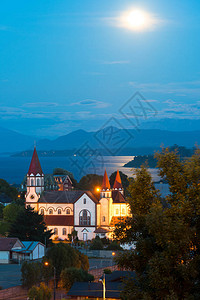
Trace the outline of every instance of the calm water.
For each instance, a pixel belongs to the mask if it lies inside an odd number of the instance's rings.
[[[124,168],[123,165],[134,158],[131,156],[114,156],[92,157],[93,156],[84,158],[80,157],[40,157],[40,160],[43,171],[46,174],[51,174],[54,168],[58,167],[66,169],[74,174],[74,176],[78,181],[84,175],[89,173],[93,173],[103,175],[105,168],[107,169],[108,177],[110,174],[118,169],[123,172],[129,176],[132,176],[133,172],[131,168]],[[0,157],[0,178],[6,179],[9,183],[13,183],[20,184],[28,171],[31,159],[30,157]],[[150,169],[153,178],[156,182],[158,179],[157,170],[153,169]]]

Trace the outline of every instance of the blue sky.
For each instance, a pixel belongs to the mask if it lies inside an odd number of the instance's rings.
[[[162,118],[183,118],[195,119],[199,118],[200,102],[200,2],[196,0],[164,0],[132,1],[120,0],[82,0],[68,1],[64,0],[32,1],[23,1],[5,0],[1,2],[0,19],[0,126],[15,130],[22,133],[46,137],[55,137],[77,129],[95,130],[104,125],[112,117],[116,118],[126,127],[130,127],[131,123],[123,119],[120,109],[135,92],[139,91],[149,102],[154,108],[157,113],[148,116],[155,120]],[[150,14],[157,21],[154,27],[141,31],[133,31],[120,25],[120,18],[125,12],[136,8],[142,10]]]

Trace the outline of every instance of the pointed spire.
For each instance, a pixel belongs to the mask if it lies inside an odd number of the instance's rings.
[[[38,174],[42,175],[43,173],[40,163],[36,149],[36,146],[34,146],[34,150],[31,162],[28,173],[28,175],[32,174],[34,175]]]
[[[104,178],[103,176],[102,190],[105,190],[110,189],[110,184],[106,170],[105,168]]]
[[[117,172],[115,180],[113,187],[113,189],[122,189],[123,188],[122,185],[120,174],[118,169]]]

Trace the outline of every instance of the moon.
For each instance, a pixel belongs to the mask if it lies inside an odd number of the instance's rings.
[[[151,18],[149,14],[141,10],[135,9],[136,10],[129,11],[127,12],[123,15],[121,20],[123,27],[134,30],[142,30],[148,28],[148,26],[150,26],[152,22],[151,23]]]

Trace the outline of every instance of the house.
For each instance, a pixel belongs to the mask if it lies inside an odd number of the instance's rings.
[[[20,262],[24,260],[33,260],[42,258],[45,254],[45,244],[44,246],[41,242],[35,241],[21,241],[17,238],[12,238],[0,237],[0,263],[5,264],[7,264],[14,261],[15,262]]]
[[[45,245],[40,242],[36,241],[22,241],[23,247],[24,248],[18,249],[13,249],[12,252],[12,259],[17,261],[30,260],[40,259],[45,256]]]
[[[67,175],[54,175],[54,178],[58,186],[58,190],[61,191],[70,191],[74,189],[73,184],[69,176]]]
[[[13,250],[22,249],[24,247],[21,241],[17,238],[10,238],[0,237],[0,263],[3,264],[9,264],[12,259]]]
[[[75,282],[67,294],[70,298],[71,299],[83,300],[87,298],[88,299],[92,298],[93,299],[103,299],[103,284],[100,282]],[[135,273],[134,272],[124,271],[114,271],[113,273],[109,274],[105,274],[105,293],[106,299],[120,299],[120,294],[123,289],[123,281],[130,277],[134,278],[135,277]]]
[[[122,221],[130,215],[129,210],[129,206],[124,196],[124,192],[119,172],[118,170],[113,187],[111,187],[106,170],[105,171],[101,189],[99,199],[89,190],[82,191],[72,189],[68,176],[64,179],[61,180],[58,174],[57,183],[64,184],[58,191],[45,191],[44,182],[44,176],[35,147],[34,150],[30,166],[27,175],[26,207],[30,205],[35,210],[44,215],[44,220],[48,228],[53,230],[53,238],[57,237],[63,240],[68,239],[68,235],[75,229],[79,239],[84,241],[93,239],[96,236],[112,238],[113,229],[116,223]],[[66,188],[64,187],[66,183]]]

